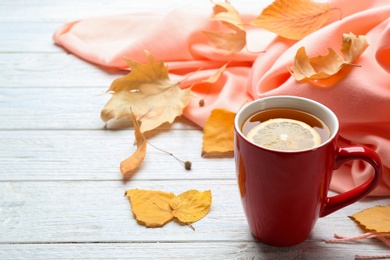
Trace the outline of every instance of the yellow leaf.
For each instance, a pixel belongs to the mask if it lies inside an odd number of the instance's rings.
[[[147,141],[146,140],[145,136],[141,133],[138,122],[134,114],[132,113],[131,115],[133,120],[135,139],[136,137],[137,150],[128,158],[124,160],[120,163],[120,169],[121,173],[127,177],[129,177],[133,174],[135,169],[140,165],[144,158],[146,154]]]
[[[168,193],[160,191],[144,190],[136,189],[126,190],[125,194],[129,197],[130,202],[132,206],[132,211],[134,215],[139,223],[148,227],[160,227],[174,218],[171,211],[172,211],[169,205],[170,200],[176,196],[172,193]]]
[[[328,4],[315,2],[308,0],[275,0],[271,5],[264,9],[260,15],[249,24],[268,30],[288,39],[299,40],[320,28],[331,16],[331,11],[333,10]]]
[[[208,214],[211,206],[212,198],[211,191],[209,190],[202,192],[195,190],[189,190],[177,196],[170,201],[170,205],[172,209],[172,213],[181,223],[188,224],[195,222],[201,219]]]
[[[230,32],[212,31],[202,31],[209,39],[211,43],[215,48],[219,49],[227,54],[238,52],[245,47],[246,43],[246,32],[242,22],[239,14],[235,8],[231,4],[227,2],[221,3],[215,3],[214,10],[214,16],[209,20],[215,21],[219,21],[223,23],[227,27]]]
[[[348,65],[359,66],[352,64],[364,51],[368,45],[365,36],[356,36],[351,33],[343,35],[343,43],[340,51],[345,55],[345,60],[342,55],[330,48],[328,50],[328,54],[324,56],[318,56],[309,58],[306,53],[305,48],[301,47],[297,52],[294,61],[294,66],[289,69],[292,76],[299,81],[307,79],[312,80],[320,80],[328,78],[337,74],[342,69],[344,65]]]
[[[199,220],[206,216],[210,210],[212,198],[211,191],[209,190],[202,192],[195,190],[190,190],[176,196],[172,193],[170,193],[159,191],[135,189],[130,189],[124,193],[128,196],[132,207],[132,212],[139,223],[147,227],[160,227],[175,218],[180,222],[184,224],[190,224]]]
[[[229,111],[225,109],[214,109],[211,113],[210,117],[206,120],[205,125],[203,131],[204,131],[202,151],[202,157],[229,157],[233,156],[234,146],[234,123],[235,113]]]
[[[108,91],[114,93],[101,112],[101,117],[104,122],[114,118],[117,119],[130,117],[131,111],[141,120],[140,131],[143,132],[151,130],[166,122],[172,123],[176,117],[182,115],[183,110],[188,104],[191,92],[190,88],[182,90],[179,86],[179,82],[170,81],[168,73],[168,69],[162,61],[158,62],[155,59],[149,52],[146,52],[149,61],[145,64],[141,64],[135,61],[128,59],[126,60],[131,70],[129,74],[121,78],[114,80]]]
[[[377,206],[369,208],[350,216],[350,218],[357,222],[365,231],[376,232],[390,232],[390,205],[388,206]]]

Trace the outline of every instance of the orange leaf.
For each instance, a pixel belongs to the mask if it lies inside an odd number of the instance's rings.
[[[390,232],[390,205],[388,206],[377,206],[369,208],[350,216],[350,218],[357,222],[365,231],[376,232]]]
[[[126,190],[125,194],[129,197],[130,202],[132,206],[132,211],[136,218],[139,223],[148,227],[160,227],[173,219],[174,217],[171,212],[171,209],[169,205],[170,200],[176,196],[172,193],[168,193],[160,191],[142,190],[136,189]]]
[[[174,82],[169,79],[168,70],[167,66],[161,61],[157,62],[153,56],[147,51],[148,61],[146,64],[141,64],[135,61],[128,59],[126,60],[131,70],[129,74],[121,78],[114,80],[108,91],[113,92],[112,96],[101,112],[101,117],[104,122],[114,118],[117,119],[130,117],[130,107],[133,113],[141,120],[140,131],[143,132],[151,130],[166,122],[172,123],[176,117],[181,115],[184,109],[188,104],[191,92],[190,88],[182,90],[179,86],[179,82]]]
[[[120,169],[121,173],[127,177],[128,177],[133,174],[135,169],[140,165],[144,158],[146,154],[146,150],[147,142],[145,136],[141,133],[138,122],[134,114],[132,113],[131,115],[133,120],[135,139],[136,137],[137,150],[128,158],[124,160],[120,163]]]
[[[188,224],[195,222],[201,219],[208,214],[209,210],[210,210],[212,198],[211,191],[209,190],[202,192],[195,190],[189,190],[177,196],[170,201],[170,205],[172,209],[172,213],[181,223]]]
[[[288,39],[299,40],[320,28],[331,16],[331,12],[333,9],[327,4],[323,3],[313,2],[310,0],[275,0],[271,5],[264,9],[260,15],[249,24],[261,27],[264,29],[268,30]]]
[[[233,157],[234,143],[233,144],[234,137],[234,123],[235,113],[229,111],[225,109],[214,109],[211,113],[210,117],[206,120],[205,125],[203,131],[204,131],[202,153],[202,157]]]
[[[214,10],[214,16],[209,20],[215,21],[219,21],[223,23],[231,32],[210,31],[202,31],[209,39],[214,47],[228,54],[238,52],[245,47],[246,43],[246,32],[242,22],[239,14],[235,8],[228,2],[222,3],[215,3]]]
[[[355,36],[353,33],[343,35],[343,43],[340,51],[344,54],[345,58],[330,48],[328,50],[328,54],[324,56],[318,56],[309,58],[306,53],[305,48],[301,47],[297,52],[294,61],[294,66],[289,69],[293,77],[298,81],[307,79],[312,80],[319,80],[328,78],[337,74],[342,69],[344,65],[348,65],[359,66],[352,64],[364,51],[368,45],[365,36]]]

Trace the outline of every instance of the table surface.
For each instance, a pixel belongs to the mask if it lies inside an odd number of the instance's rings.
[[[124,182],[119,171],[119,162],[135,151],[133,128],[124,125],[107,129],[100,118],[100,111],[111,96],[104,93],[115,78],[122,76],[123,72],[101,68],[84,61],[53,44],[52,35],[56,28],[67,22],[94,16],[144,11],[167,12],[175,7],[200,8],[212,8],[210,1],[154,0],[133,1],[129,0],[18,0],[2,0],[0,4],[0,182],[0,259],[111,259],[140,258],[203,259],[353,259],[356,254],[369,255],[389,253],[389,249],[373,238],[349,244],[330,244],[323,241],[333,238],[334,233],[349,236],[359,235],[363,232],[348,216],[372,206],[390,204],[390,198],[367,198],[319,220],[307,241],[295,247],[279,248],[266,245],[254,240],[249,231],[239,197],[232,158],[206,159],[201,157],[202,130],[184,118],[179,118],[171,125],[164,125],[148,135],[149,142],[193,163],[192,171],[185,171],[183,166],[170,156],[152,147],[148,148],[147,155],[139,171],[130,181]],[[172,221],[161,228],[147,228],[138,224],[134,218],[127,198],[123,196],[125,190],[132,188],[163,190],[178,194],[190,189],[211,190],[213,201],[210,213],[203,219],[193,224],[195,230]],[[235,1],[249,10],[256,1]]]

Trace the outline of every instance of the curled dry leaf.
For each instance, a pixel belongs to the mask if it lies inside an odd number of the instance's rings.
[[[337,73],[341,68],[344,63],[343,57],[329,47],[328,54],[324,56],[319,56],[310,58],[307,56],[305,48],[302,47],[297,51],[294,62],[294,66],[290,70],[292,76],[298,81],[306,79],[314,80],[327,78]]]
[[[201,219],[209,213],[212,201],[212,195],[210,190],[202,192],[195,190],[190,190],[176,196],[172,193],[170,193],[159,191],[132,189],[126,191],[124,195],[127,195],[132,206],[132,210],[136,219],[139,223],[148,227],[160,227],[175,218],[180,222],[184,224],[191,224]]]
[[[130,59],[126,59],[131,71],[128,75],[114,80],[108,91],[114,94],[101,112],[101,117],[104,122],[114,118],[117,119],[130,117],[130,107],[137,118],[141,118],[141,123],[140,128],[141,132],[152,130],[166,122],[172,123],[177,116],[182,115],[183,110],[187,105],[190,98],[191,88],[181,89],[178,82],[170,81],[167,67],[162,61],[157,62],[153,56],[147,51],[148,60],[146,64],[141,64]]]
[[[234,123],[235,113],[232,112],[225,109],[214,109],[211,113],[210,117],[206,120],[205,125],[203,131],[204,132],[202,150],[202,157],[232,157],[234,149]]]
[[[343,35],[343,43],[340,51],[344,54],[345,58],[329,47],[328,54],[324,56],[318,56],[309,58],[306,53],[305,48],[301,47],[297,52],[294,61],[294,66],[289,69],[292,76],[299,81],[307,79],[310,80],[319,80],[328,78],[338,73],[342,69],[344,65],[348,65],[359,66],[352,64],[364,51],[368,46],[365,35],[356,36],[351,33]]]
[[[147,141],[146,140],[145,136],[141,133],[139,125],[137,120],[134,114],[133,113],[131,114],[134,127],[134,132],[136,141],[137,149],[130,157],[124,160],[120,163],[120,170],[123,175],[127,177],[131,177],[129,176],[134,173],[136,168],[140,165],[144,158],[146,154]]]
[[[381,232],[386,233],[390,232],[390,206],[377,206],[366,209],[349,217],[360,225],[364,231],[369,232],[367,231],[374,232]]]
[[[299,40],[320,28],[332,15],[331,11],[333,10],[329,4],[314,2],[310,0],[275,0],[271,5],[264,9],[260,15],[249,24],[268,30],[288,39]]]
[[[245,47],[246,43],[246,32],[242,22],[239,14],[235,8],[231,4],[227,2],[221,3],[215,3],[214,8],[214,16],[209,20],[215,21],[219,21],[223,23],[228,28],[230,32],[224,31],[202,31],[208,38],[213,46],[218,49],[228,54],[238,52]]]
[[[367,38],[363,35],[359,35],[357,36],[352,33],[348,33],[350,34],[343,34],[343,38],[341,51],[343,54],[347,63],[352,63],[365,51],[368,46]]]

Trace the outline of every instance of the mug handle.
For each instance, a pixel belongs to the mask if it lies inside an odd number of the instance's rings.
[[[353,160],[362,160],[368,162],[373,167],[374,171],[374,175],[364,183],[344,193],[330,197],[328,197],[320,217],[323,217],[332,213],[363,198],[367,195],[376,187],[380,180],[382,176],[382,163],[380,157],[371,149],[366,147],[358,146],[351,146],[349,147],[339,147],[336,154],[335,167],[334,169],[338,169],[342,165],[348,161]]]

